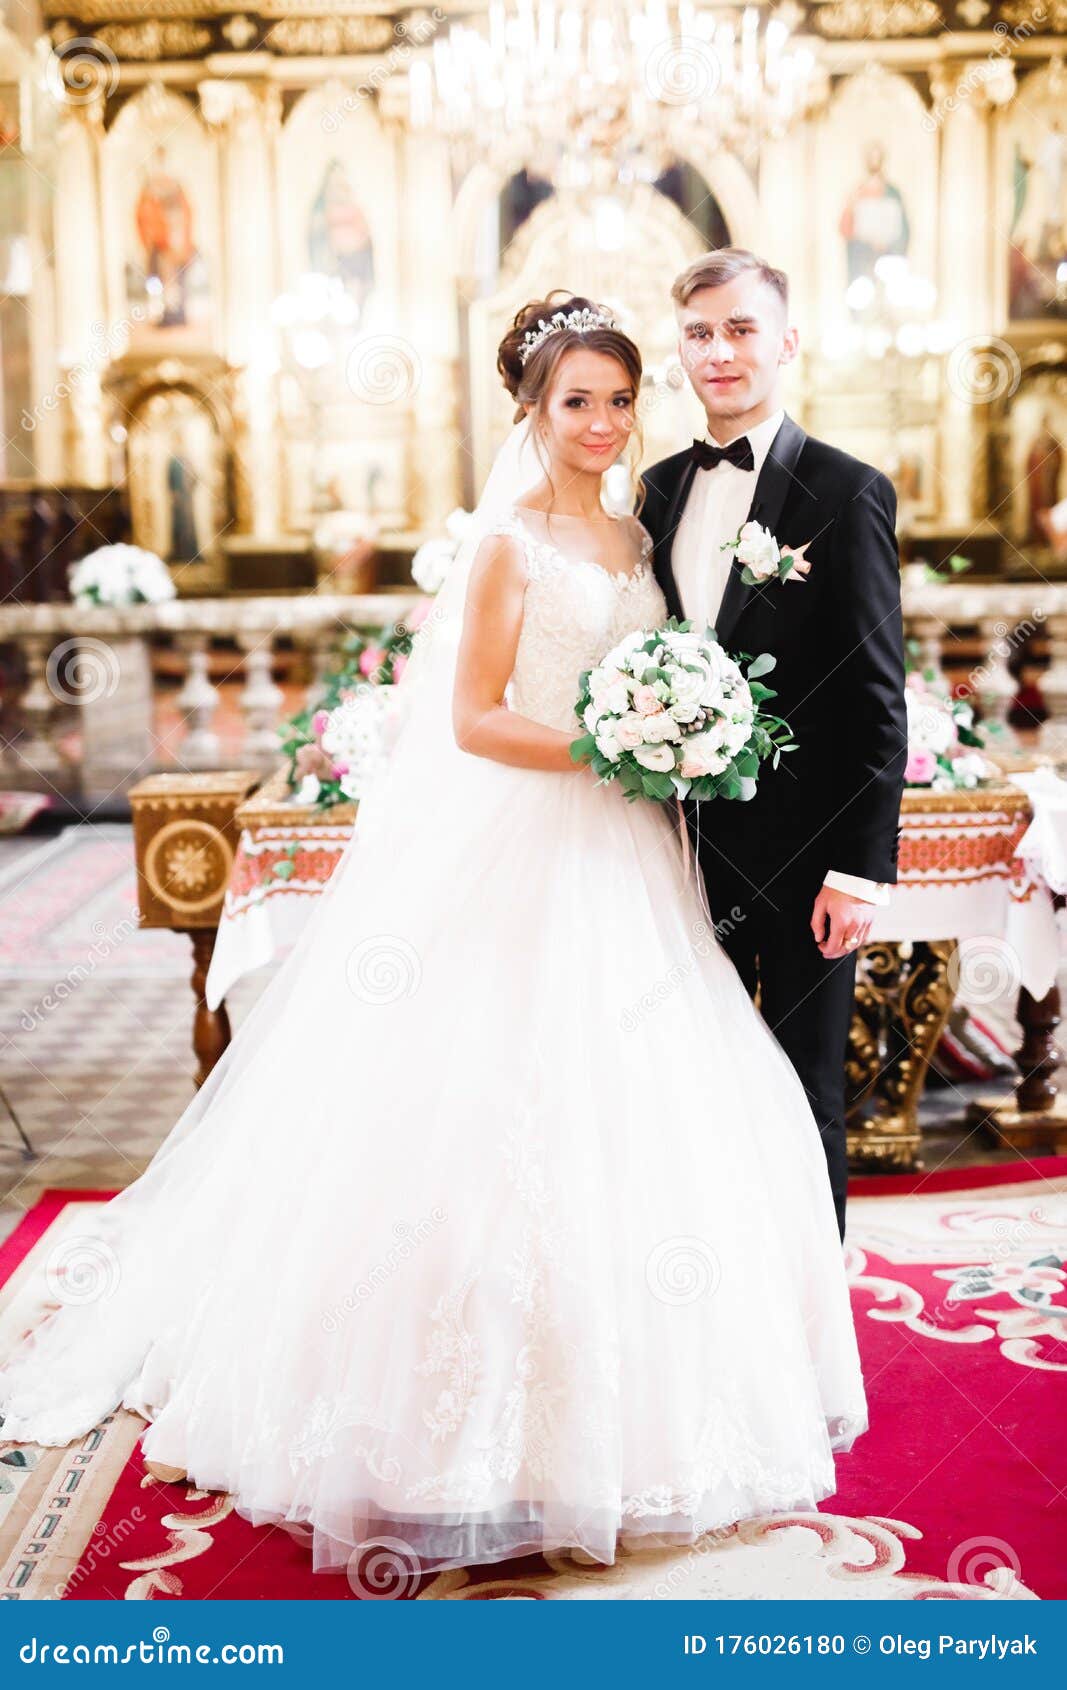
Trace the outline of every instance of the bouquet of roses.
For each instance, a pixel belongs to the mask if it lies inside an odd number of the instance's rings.
[[[930,669],[922,672],[911,670],[907,675],[905,696],[907,709],[908,749],[905,783],[909,786],[928,787],[936,792],[973,788],[998,772],[983,752],[986,742],[985,734],[975,724],[973,707],[965,698],[952,696],[942,681]]]
[[[761,708],[775,693],[761,683],[776,661],[771,655],[734,659],[715,641],[713,629],[697,635],[690,623],[672,619],[660,629],[631,633],[608,653],[598,666],[582,675],[576,711],[586,731],[570,748],[574,762],[588,762],[604,781],[618,780],[628,798],[643,797],[661,802],[684,796],[700,801],[716,797],[747,800],[754,795],[760,762],[769,758],[776,767],[782,752],[795,749],[787,722]]]

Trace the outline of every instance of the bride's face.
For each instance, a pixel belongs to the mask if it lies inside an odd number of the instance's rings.
[[[542,402],[536,422],[543,443],[555,465],[565,473],[601,473],[610,467],[624,450],[634,426],[636,394],[624,366],[610,354],[576,347],[564,354],[554,374],[551,388]]]

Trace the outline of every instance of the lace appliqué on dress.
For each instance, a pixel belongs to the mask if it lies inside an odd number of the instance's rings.
[[[597,664],[607,651],[627,634],[641,628],[655,628],[666,619],[666,604],[651,567],[652,541],[642,529],[640,558],[632,572],[613,572],[595,562],[569,559],[555,546],[534,536],[515,511],[500,518],[490,531],[512,537],[522,550],[527,579],[523,620],[509,692],[510,707],[529,718],[564,731],[581,731],[575,710],[581,673]]]

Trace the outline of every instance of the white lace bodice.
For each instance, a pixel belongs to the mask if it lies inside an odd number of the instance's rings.
[[[489,532],[511,536],[521,548],[527,577],[523,623],[508,693],[510,707],[533,720],[564,731],[581,732],[575,713],[581,673],[597,664],[613,645],[635,629],[656,627],[667,618],[666,604],[652,569],[652,540],[636,518],[620,518],[620,523],[632,524],[634,564],[628,572],[614,572],[594,560],[569,555],[550,541],[538,537],[525,514],[513,507],[496,521]],[[529,513],[536,522],[540,513]]]

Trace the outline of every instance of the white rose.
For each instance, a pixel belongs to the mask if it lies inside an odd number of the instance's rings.
[[[734,756],[744,748],[751,734],[751,722],[743,720],[738,720],[727,725],[725,740],[725,746],[730,755]]]
[[[625,681],[620,679],[603,689],[597,696],[595,701],[598,709],[602,714],[622,715],[630,710],[630,695]]]
[[[626,713],[614,725],[614,734],[617,742],[622,750],[634,751],[644,743],[643,727],[644,719],[633,713]]]
[[[676,703],[668,706],[668,713],[675,721],[683,724],[695,721],[700,713],[700,706],[695,703]]]
[[[936,754],[944,753],[955,740],[955,728],[951,715],[942,701],[931,695],[918,695],[909,689],[906,694],[909,745],[928,748]]]
[[[681,739],[681,731],[677,724],[665,711],[643,719],[644,740],[646,744],[662,743],[666,741],[677,741]]]
[[[622,749],[615,735],[609,732],[596,734],[596,744],[602,755],[612,762],[618,761],[622,753]]]
[[[740,562],[745,565],[761,580],[776,574],[781,555],[780,549],[774,537],[757,522],[751,521],[745,524],[741,530],[737,554]]]
[[[691,737],[685,743],[685,763],[699,765],[705,773],[716,774],[722,771],[730,761],[730,757],[722,752],[718,743],[709,731]]]
[[[644,767],[652,771],[669,772],[675,768],[675,754],[671,747],[665,744],[640,746],[634,752],[635,760]]]
[[[601,715],[595,704],[589,703],[582,714],[582,720],[588,732],[595,735],[598,731]]]
[[[614,647],[604,660],[604,667],[612,666],[620,669],[627,666],[632,655],[637,647],[643,645],[647,635],[644,630],[636,630],[627,636]]]
[[[639,681],[643,679],[646,669],[654,665],[651,654],[640,650],[635,650],[629,656],[627,666],[630,674]]]
[[[710,750],[718,751],[726,741],[727,735],[727,724],[725,719],[719,718],[710,722],[698,737],[703,741]]]
[[[672,691],[675,702],[683,704],[699,704],[708,685],[708,678],[705,672],[678,669],[672,677]]]

